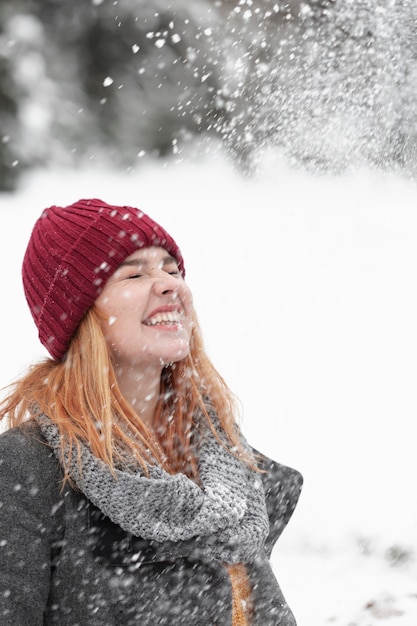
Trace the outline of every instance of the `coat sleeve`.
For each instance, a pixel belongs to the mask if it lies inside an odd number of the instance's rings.
[[[35,429],[26,425],[8,431],[0,436],[0,622],[3,626],[22,625],[41,626],[44,622],[43,616],[49,593],[53,547],[56,541],[57,521],[62,504],[59,491],[59,471],[57,462],[52,458],[49,448],[41,440]]]
[[[268,557],[270,557],[273,547],[287,524],[293,513],[298,501],[302,487],[303,481],[303,477],[297,470],[275,462],[261,455],[262,460],[259,467],[263,470],[262,478],[265,494],[270,527],[269,534],[266,541],[265,547]]]

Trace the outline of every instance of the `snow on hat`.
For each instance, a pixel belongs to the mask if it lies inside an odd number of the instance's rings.
[[[78,200],[80,201],[66,207],[53,206],[45,210],[35,224],[25,253],[22,270],[23,285],[28,304],[38,330],[40,340],[54,359],[59,360],[65,355],[70,341],[81,320],[102,290],[107,280],[123,261],[138,248],[153,246],[162,246],[176,259],[180,272],[185,275],[184,262],[178,246],[169,234],[147,215],[138,209],[126,206],[112,206],[98,199]]]

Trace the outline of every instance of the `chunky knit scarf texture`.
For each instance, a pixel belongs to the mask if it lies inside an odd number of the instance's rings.
[[[199,445],[198,458],[200,486],[183,474],[171,475],[157,465],[149,465],[149,477],[145,476],[139,467],[136,471],[116,469],[114,476],[105,463],[93,455],[88,446],[81,442],[81,467],[75,457],[69,461],[70,475],[75,484],[93,504],[115,523],[135,536],[158,542],[188,543],[194,539],[198,539],[198,552],[203,556],[219,559],[227,563],[251,562],[264,544],[269,528],[261,476],[225,449],[207,426]],[[62,459],[61,437],[56,425],[44,414],[37,414],[36,418],[46,439],[58,460]],[[67,454],[69,446],[63,446]]]

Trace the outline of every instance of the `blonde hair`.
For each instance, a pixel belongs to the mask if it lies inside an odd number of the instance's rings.
[[[35,406],[55,423],[69,445],[70,454],[79,454],[79,441],[87,441],[93,454],[112,468],[133,459],[147,472],[147,464],[158,463],[172,473],[181,471],[198,480],[197,462],[193,451],[193,437],[198,436],[197,412],[201,412],[216,435],[207,405],[212,406],[228,439],[228,449],[253,467],[253,459],[242,447],[236,422],[236,400],[223,379],[213,366],[205,352],[198,323],[195,316],[191,338],[189,356],[165,368],[161,376],[160,396],[157,405],[154,430],[150,430],[122,395],[117,382],[110,351],[102,331],[98,312],[93,306],[86,314],[72,339],[65,359],[59,362],[47,359],[33,366],[25,376],[12,385],[12,390],[0,404],[0,419],[7,418],[9,426],[13,427],[33,418],[31,412]],[[69,479],[68,467],[62,454],[65,478]]]

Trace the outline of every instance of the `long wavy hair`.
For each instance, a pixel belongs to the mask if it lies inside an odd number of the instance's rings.
[[[8,394],[0,403],[0,419],[6,418],[10,428],[33,418],[34,409],[46,414],[57,426],[61,435],[62,447],[61,454],[65,480],[69,480],[69,461],[74,453],[80,461],[80,441],[87,442],[93,454],[104,461],[113,470],[127,461],[139,463],[146,475],[149,464],[158,463],[171,473],[182,472],[198,481],[197,461],[194,447],[199,430],[198,414],[203,416],[216,436],[216,428],[210,415],[213,409],[227,438],[226,447],[250,466],[254,465],[253,457],[242,447],[236,418],[238,414],[236,399],[209,359],[204,349],[199,325],[195,314],[188,356],[180,361],[165,367],[162,372],[160,390],[153,429],[148,428],[120,392],[110,351],[101,327],[99,311],[93,306],[84,317],[71,341],[67,354],[63,361],[58,362],[48,358],[32,367],[27,374],[13,384]],[[64,455],[64,444],[69,444],[70,455]]]

